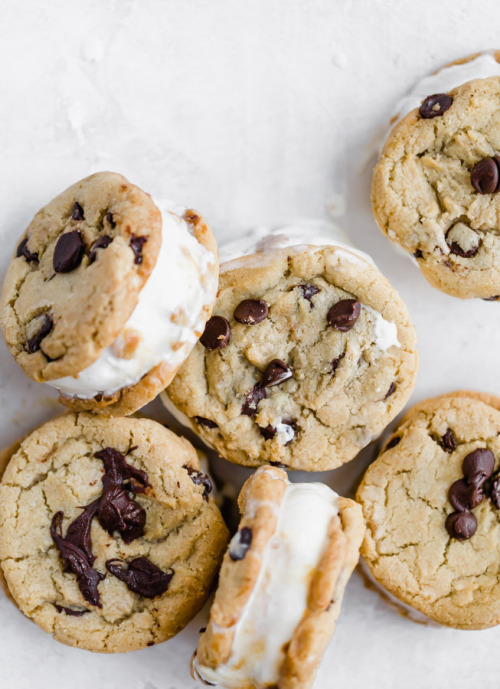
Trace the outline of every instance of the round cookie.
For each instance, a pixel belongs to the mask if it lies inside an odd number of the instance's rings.
[[[357,491],[357,500],[362,506],[367,529],[361,552],[372,576],[386,590],[400,601],[438,623],[460,629],[481,629],[500,624],[500,398],[467,391],[453,393],[422,402],[408,411],[376,460],[368,469]]]
[[[284,689],[306,689],[312,685],[321,658],[335,627],[340,611],[345,586],[358,561],[364,526],[360,506],[351,500],[340,497],[325,485],[318,483],[289,483],[285,472],[275,467],[261,467],[246,481],[239,498],[241,523],[225,555],[207,629],[202,636],[192,664],[193,675],[207,682],[230,688],[250,687],[257,689],[274,686]]]
[[[386,141],[373,174],[372,185],[372,206],[376,221],[383,233],[412,256],[425,277],[435,287],[455,297],[494,299],[500,295],[500,243],[498,236],[500,209],[500,160],[495,158],[500,151],[500,113],[497,106],[500,95],[500,51],[494,51],[457,61],[422,81],[398,108],[399,116]],[[419,98],[422,88],[427,88],[426,97]]]
[[[180,631],[203,605],[220,563],[228,532],[213,498],[209,478],[200,472],[195,448],[152,420],[123,418],[110,421],[94,415],[67,413],[32,432],[12,454],[0,483],[0,565],[9,593],[21,611],[60,642],[93,651],[120,652],[142,648],[168,639]]]
[[[88,410],[115,415],[131,413],[155,397],[171,380],[202,332],[215,298],[218,272],[216,242],[205,221],[195,212],[152,201],[150,196],[117,173],[104,172],[95,174],[71,186],[36,214],[18,245],[4,282],[0,306],[0,324],[7,343],[16,360],[27,374],[38,382],[46,382],[60,390],[62,402],[75,410]]]
[[[398,294],[376,268],[349,250],[337,247],[298,246],[240,258],[221,266],[220,287],[214,313],[201,339],[166,392],[175,406],[188,417],[197,433],[221,455],[232,462],[252,466],[268,463],[279,463],[293,469],[318,471],[335,468],[350,460],[379,433],[404,406],[414,386],[417,366],[415,332],[406,309]]]

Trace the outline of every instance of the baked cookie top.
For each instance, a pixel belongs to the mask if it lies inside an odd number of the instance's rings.
[[[119,652],[141,648],[167,639],[182,629],[204,603],[227,541],[227,530],[212,496],[210,479],[199,471],[198,455],[191,445],[152,420],[121,418],[110,422],[92,415],[68,413],[42,426],[22,441],[7,465],[0,486],[0,565],[10,594],[21,611],[61,642],[94,651]]]
[[[395,290],[375,267],[344,248],[302,246],[242,258],[222,266],[218,298],[205,332],[167,391],[176,407],[189,417],[197,432],[225,458],[236,463],[253,466],[274,461],[294,469],[317,470],[332,469],[350,460],[377,435],[404,406],[414,385],[417,365],[414,330],[406,308]]]
[[[488,395],[466,392],[459,392],[429,400],[415,406],[407,413],[378,458],[368,469],[357,492],[357,501],[361,503],[367,527],[362,553],[372,574],[379,583],[400,600],[441,624],[464,629],[481,629],[500,623],[500,482],[497,475],[500,465],[500,400]]]
[[[500,295],[500,242],[498,234],[500,211],[500,158],[495,158],[500,151],[500,77],[492,76],[467,82],[445,94],[430,94],[418,109],[413,110],[395,125],[386,142],[373,174],[372,187],[372,204],[376,221],[384,234],[414,256],[421,271],[432,285],[453,296],[492,298]]]
[[[150,196],[117,173],[101,172],[79,181],[54,199],[37,213],[19,242],[4,282],[0,306],[0,324],[9,349],[25,372],[35,380],[42,381],[76,374],[94,362],[104,348],[112,343],[136,306],[140,291],[154,267],[161,244],[161,215]]]

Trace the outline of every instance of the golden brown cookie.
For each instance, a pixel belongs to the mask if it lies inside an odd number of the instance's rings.
[[[206,681],[237,689],[261,689],[272,686],[281,689],[307,689],[311,684],[340,612],[344,588],[357,562],[364,528],[360,507],[353,501],[340,497],[325,485],[318,483],[293,484],[288,482],[285,471],[272,467],[261,467],[245,483],[239,498],[241,522],[225,556],[208,626],[201,638],[193,662],[193,672]]]
[[[222,266],[218,299],[202,337],[168,389],[167,394],[178,409],[187,416],[198,434],[229,461],[250,466],[276,462],[291,468],[316,471],[335,468],[350,460],[379,433],[404,406],[414,386],[417,368],[416,337],[407,309],[395,290],[375,267],[346,248],[303,246],[247,256]]]
[[[0,565],[10,594],[21,611],[61,642],[94,651],[119,652],[141,648],[165,640],[178,633],[204,604],[227,541],[227,530],[212,496],[210,479],[199,471],[198,455],[191,445],[152,420],[127,418],[108,420],[93,415],[69,413],[47,423],[25,438],[11,456],[0,484]]]
[[[500,399],[474,392],[460,391],[422,402],[408,411],[376,460],[368,469],[357,492],[357,500],[362,506],[367,529],[361,552],[374,579],[395,597],[438,623],[461,629],[480,629],[498,625],[500,617]]]

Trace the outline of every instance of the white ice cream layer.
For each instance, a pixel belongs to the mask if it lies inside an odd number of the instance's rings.
[[[440,93],[448,93],[453,89],[472,80],[500,75],[500,65],[494,57],[494,51],[488,51],[479,54],[476,58],[465,63],[448,66],[441,69],[437,72],[421,79],[414,87],[411,92],[406,95],[397,103],[396,110],[398,121],[404,117],[413,110],[419,107],[428,96]]]
[[[103,351],[97,361],[74,377],[70,376],[49,381],[50,385],[57,388],[65,395],[86,399],[98,394],[109,395],[122,388],[133,385],[155,366],[163,361],[174,367],[182,362],[195,344],[204,328],[204,321],[201,316],[203,308],[215,299],[217,282],[208,269],[215,261],[213,254],[198,242],[191,232],[187,223],[165,202],[155,202],[162,215],[162,243],[155,267],[139,295],[138,303],[115,342]],[[121,357],[127,335],[138,334],[139,344],[130,359]]]
[[[196,668],[204,679],[231,689],[247,686],[263,687],[273,685],[277,682],[284,657],[283,647],[290,641],[306,609],[308,595],[312,577],[328,542],[327,533],[332,517],[338,514],[338,495],[325,485],[318,483],[288,484],[280,507],[277,528],[265,549],[259,575],[253,591],[240,619],[234,628],[234,637],[231,655],[228,661],[214,670],[200,665]]]

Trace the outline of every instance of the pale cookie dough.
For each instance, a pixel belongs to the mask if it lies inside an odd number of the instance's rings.
[[[416,259],[418,267],[433,286],[455,297],[495,299],[500,295],[500,159],[494,159],[500,152],[500,50],[485,54],[476,55],[447,67],[425,80],[425,87],[431,89],[421,104],[416,102],[419,88],[399,105],[398,112],[402,119],[398,119],[386,141],[372,178],[372,204],[375,218],[382,232]],[[408,115],[406,107],[414,107]]]
[[[498,474],[500,466],[500,400],[490,395],[465,391],[450,394],[423,402],[410,409],[392,435],[379,457],[368,469],[357,491],[357,500],[362,506],[367,529],[361,552],[373,578],[392,595],[437,623],[461,629],[483,629],[500,623],[500,508],[500,480]]]
[[[60,391],[62,402],[75,410],[89,410],[111,415],[129,414],[153,399],[171,380],[203,331],[216,295],[218,270],[217,247],[211,230],[196,212],[153,200],[150,196],[118,174],[105,172],[93,175],[71,186],[37,213],[18,245],[4,282],[0,306],[0,324],[8,346],[23,370],[36,381],[49,383]]]
[[[317,483],[289,483],[285,471],[272,467],[262,467],[246,481],[239,498],[241,522],[225,556],[208,626],[201,638],[192,665],[193,673],[204,681],[232,689],[263,689],[270,686],[279,689],[306,689],[312,685],[316,671],[339,616],[345,586],[358,560],[364,528],[360,506],[351,500],[340,497],[325,485]]]
[[[168,639],[180,631],[204,604],[227,541],[227,530],[212,495],[210,479],[200,472],[195,448],[152,420],[122,418],[111,421],[89,414],[68,413],[40,427],[11,449],[12,453],[0,483],[0,565],[9,593],[21,611],[59,641],[95,652],[121,652],[142,648]]]
[[[188,417],[196,432],[222,456],[235,463],[252,466],[275,462],[291,468],[317,471],[335,468],[350,460],[379,433],[404,406],[414,386],[417,367],[415,333],[406,308],[395,290],[375,267],[347,249],[336,247],[299,246],[244,257],[223,265],[217,302],[203,336],[166,392],[179,410]]]

